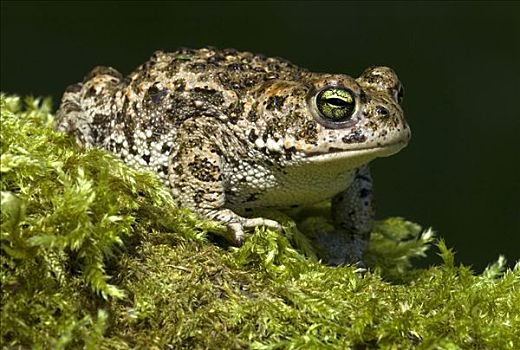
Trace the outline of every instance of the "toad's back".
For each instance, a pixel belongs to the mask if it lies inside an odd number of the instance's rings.
[[[65,92],[58,115],[60,129],[75,133],[79,143],[89,146],[101,146],[117,154],[130,165],[138,164],[156,171],[163,179],[167,173],[167,159],[174,145],[177,128],[186,120],[201,117],[212,117],[216,123],[236,123],[240,118],[257,119],[257,111],[251,108],[259,106],[254,101],[254,92],[262,83],[279,79],[297,82],[305,71],[285,60],[278,58],[271,58],[246,52],[239,52],[233,49],[220,50],[210,49],[183,49],[172,53],[155,52],[149,60],[126,78],[111,67],[97,67],[86,76],[83,82],[70,86]]]

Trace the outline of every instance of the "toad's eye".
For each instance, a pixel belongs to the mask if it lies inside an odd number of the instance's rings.
[[[350,118],[354,112],[355,108],[355,102],[353,94],[350,90],[334,87],[332,88],[327,88],[318,93],[316,97],[316,106],[322,117],[333,122],[342,122]]]

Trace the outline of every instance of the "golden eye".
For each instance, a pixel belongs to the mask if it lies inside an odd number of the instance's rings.
[[[333,87],[322,90],[316,97],[316,105],[322,117],[330,120],[334,122],[341,122],[350,118],[355,110],[355,102],[353,94],[351,91],[346,89]]]

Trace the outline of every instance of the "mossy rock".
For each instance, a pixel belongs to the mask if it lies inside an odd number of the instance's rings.
[[[423,256],[434,240],[432,232],[400,218],[390,218],[376,223],[367,258],[369,271],[361,271],[352,266],[330,267],[317,262],[304,236],[297,230],[293,221],[282,213],[270,213],[283,222],[288,235],[258,228],[240,248],[227,247],[207,237],[223,228],[212,222],[199,220],[191,211],[177,208],[169,194],[154,175],[130,169],[105,151],[80,149],[70,137],[53,131],[51,109],[49,100],[27,99],[23,103],[15,96],[1,96],[1,272],[1,308],[0,329],[2,349],[71,349],[175,349],[180,348],[243,349],[364,349],[379,348],[402,349],[520,349],[520,263],[508,270],[502,257],[478,276],[466,266],[455,266],[453,254],[441,240],[435,244],[444,263],[424,269],[414,268],[410,259]],[[324,207],[317,207],[306,216],[302,228],[327,224]]]

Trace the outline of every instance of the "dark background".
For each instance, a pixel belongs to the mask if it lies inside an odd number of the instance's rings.
[[[182,46],[196,48],[206,45],[228,47],[284,57],[313,71],[358,75],[368,65],[388,65],[397,71],[406,88],[404,108],[413,133],[412,141],[406,149],[391,158],[376,160],[372,166],[376,187],[378,217],[403,216],[426,227],[432,226],[457,253],[458,261],[480,270],[503,253],[512,265],[520,258],[520,105],[520,7],[513,2],[421,2],[366,2],[354,3],[332,2],[127,2],[1,2],[1,90],[8,93],[52,96],[56,108],[65,86],[79,81],[95,65],[110,65],[127,74],[144,61],[157,49],[172,50]]]

